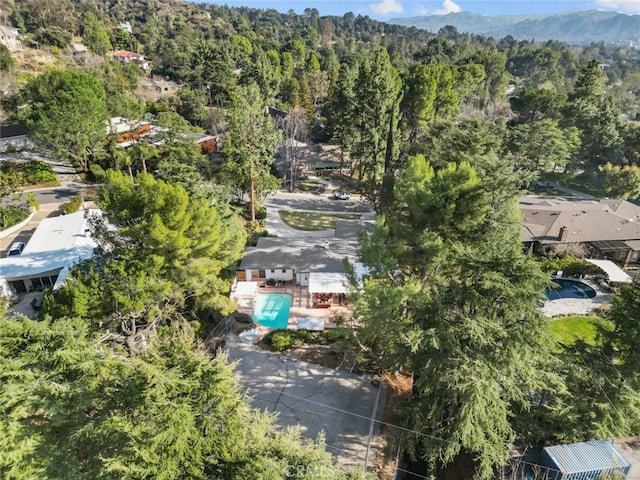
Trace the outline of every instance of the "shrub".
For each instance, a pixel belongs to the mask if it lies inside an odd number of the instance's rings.
[[[19,223],[27,218],[29,214],[28,210],[22,207],[16,206],[11,206],[7,207],[0,207],[0,231],[11,227]]]
[[[104,181],[106,173],[104,169],[100,165],[96,163],[91,163],[89,166],[89,172],[91,181],[98,183],[102,183]]]
[[[566,275],[573,275],[577,276],[584,275],[590,275],[599,273],[599,268],[590,263],[572,256],[559,257],[551,256],[542,259],[541,268],[550,273],[561,271]]]
[[[61,52],[59,51],[70,44],[72,39],[72,34],[60,27],[54,25],[46,28],[39,28],[35,33],[35,40],[40,43],[52,46],[53,47],[57,47],[57,49],[50,49],[55,54]]]
[[[30,207],[33,207],[34,210],[37,211],[40,209],[40,205],[34,193],[28,193],[26,196],[26,200]]]
[[[36,185],[46,186],[51,185],[58,185],[57,179],[55,174],[51,168],[47,163],[40,161],[18,162],[12,162],[9,161],[0,163],[0,169],[4,174],[12,176],[17,182],[18,186],[22,187]]]
[[[257,204],[255,212],[256,220],[262,220],[266,219],[267,215],[267,211],[265,207]]]
[[[292,331],[284,330],[278,330],[270,334],[270,343],[272,348],[276,351],[281,352],[290,348],[294,345],[294,336],[292,335]]]
[[[24,180],[27,185],[57,183],[57,179],[55,174],[51,168],[47,163],[40,161],[31,161],[24,164],[23,170],[24,176]]]
[[[346,328],[336,328],[322,331],[296,330],[276,330],[269,333],[264,339],[265,343],[271,345],[272,349],[276,351],[283,351],[303,344],[326,345],[330,345],[337,342],[351,339],[351,331]]]
[[[79,211],[84,201],[82,196],[78,195],[68,202],[64,204],[59,209],[65,214],[75,213],[75,212]]]

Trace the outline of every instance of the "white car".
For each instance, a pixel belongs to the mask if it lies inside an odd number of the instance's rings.
[[[349,200],[351,195],[349,192],[345,191],[338,191],[334,193],[334,198],[341,200]]]
[[[9,256],[20,255],[24,249],[26,245],[22,242],[14,242],[9,248],[7,251],[7,256]]]

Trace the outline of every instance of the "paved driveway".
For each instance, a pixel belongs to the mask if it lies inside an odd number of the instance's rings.
[[[283,426],[300,425],[306,438],[314,439],[320,431],[325,431],[327,448],[341,465],[364,467],[365,461],[370,469],[375,455],[375,449],[380,424],[371,418],[381,420],[385,397],[385,385],[375,386],[369,377],[343,372],[296,360],[283,354],[277,354],[265,351],[256,346],[242,343],[237,337],[231,335],[226,344],[230,359],[240,361],[234,372],[241,384],[253,398],[253,405],[257,408],[278,413],[278,425]]]

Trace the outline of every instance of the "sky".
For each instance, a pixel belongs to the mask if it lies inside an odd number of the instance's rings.
[[[408,17],[424,15],[439,15],[463,11],[487,15],[508,15],[558,13],[573,10],[611,10],[631,14],[640,14],[640,0],[516,0],[495,0],[491,1],[479,0],[347,0],[239,0],[214,1],[209,0],[210,3],[225,4],[229,6],[244,6],[263,9],[272,8],[285,13],[292,9],[297,13],[303,13],[305,8],[316,8],[321,15],[342,15],[348,11],[358,15],[366,15],[378,20],[387,20],[391,18]]]

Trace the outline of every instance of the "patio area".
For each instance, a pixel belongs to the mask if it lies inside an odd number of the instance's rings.
[[[320,308],[313,308],[310,299],[309,288],[297,285],[293,280],[276,285],[268,285],[260,286],[260,282],[238,282],[236,288],[232,293],[232,297],[236,302],[238,311],[253,315],[255,306],[259,304],[259,297],[274,294],[285,294],[291,296],[291,303],[287,328],[292,329],[304,328],[318,330],[335,327],[337,318],[346,317],[349,312],[349,306],[336,303],[329,304]],[[259,324],[260,338],[266,334],[270,329]],[[250,283],[256,284],[251,286],[246,286]]]
[[[582,278],[576,279],[594,289],[597,295],[592,298],[564,298],[549,300],[545,301],[541,311],[545,316],[550,318],[558,316],[571,315],[585,315],[596,310],[600,309],[603,305],[608,303],[613,295],[610,291],[606,291],[595,279],[589,279]],[[566,278],[571,279],[571,277]]]

